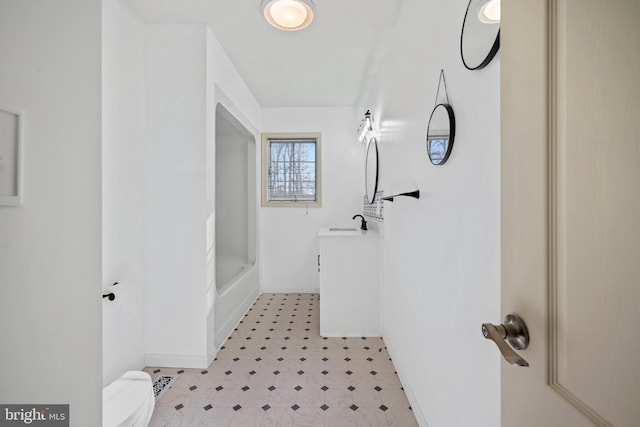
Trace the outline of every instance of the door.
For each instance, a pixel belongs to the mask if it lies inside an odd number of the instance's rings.
[[[530,336],[530,348],[519,352],[532,366],[525,368],[502,363],[502,427],[640,426],[640,0],[506,0],[502,2],[501,45],[502,140],[501,147],[502,216],[501,220],[502,316],[514,311],[526,321]]]

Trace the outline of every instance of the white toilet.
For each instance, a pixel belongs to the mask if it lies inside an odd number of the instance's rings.
[[[103,390],[103,427],[145,427],[149,424],[155,404],[155,399],[152,381],[150,376],[146,373],[141,371],[128,371],[119,378],[107,386]]]

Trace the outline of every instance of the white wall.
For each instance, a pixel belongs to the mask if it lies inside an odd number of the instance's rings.
[[[216,204],[215,185],[215,143],[216,110],[219,102],[252,136],[254,141],[260,141],[259,129],[261,124],[261,109],[257,101],[240,76],[222,47],[211,31],[207,29],[207,98],[208,102],[207,175],[207,213],[215,215]],[[260,258],[257,253],[259,222],[256,214],[258,200],[253,199],[254,206],[248,210],[248,246],[255,255],[251,259],[256,262],[254,267],[221,293],[218,293],[215,284],[209,284],[207,295],[208,306],[213,307],[207,315],[207,353],[211,362],[216,350],[233,330],[260,292],[259,281]],[[259,169],[259,150],[250,150],[249,153],[254,153],[256,167],[247,169],[249,173],[248,186],[253,185],[253,194],[259,194],[258,179],[254,172]]]
[[[321,132],[322,207],[282,207],[262,207],[260,211],[262,232],[262,275],[261,284],[263,292],[316,292],[320,289],[317,268],[318,242],[318,228],[325,225],[360,225],[351,219],[354,214],[362,213],[364,188],[364,164],[363,145],[358,142],[357,129],[364,112],[363,108],[341,107],[319,107],[315,108],[267,108],[263,110],[263,132]]]
[[[151,25],[146,28],[146,113],[148,143],[147,147],[145,231],[145,261],[147,286],[145,292],[145,348],[147,363],[191,367],[206,366],[205,320],[206,252],[205,218],[206,192],[206,88],[206,28],[199,25]]]
[[[101,2],[82,0],[37,1],[3,0],[0,4],[0,103],[23,109],[26,115],[24,150],[24,204],[20,207],[0,207],[0,372],[0,403],[62,403],[71,405],[71,426],[96,426],[101,424],[102,343],[101,336],[101,145]]]
[[[145,30],[146,98],[146,124],[147,132],[145,204],[145,273],[146,283],[144,301],[145,361],[151,365],[194,367],[206,367],[213,358],[214,313],[208,309],[218,304],[207,280],[207,220],[215,208],[215,109],[217,101],[224,99],[226,108],[256,136],[260,120],[259,106],[211,32],[203,25],[148,25]],[[242,316],[258,290],[258,274],[254,273],[253,279],[234,300],[233,314],[237,308]]]
[[[380,127],[381,188],[388,194],[420,189],[420,200],[400,198],[393,203],[385,203],[382,280],[383,334],[421,424],[433,427],[484,427],[500,425],[500,357],[494,345],[482,337],[480,323],[500,321],[499,268],[499,167],[499,57],[483,70],[471,72],[465,69],[459,56],[459,33],[467,4],[466,0],[428,2],[408,0],[399,17],[381,73],[378,94],[372,94],[371,106]],[[425,147],[427,123],[435,101],[440,68],[445,70],[449,98],[455,111],[457,127],[453,152],[447,163],[437,167],[430,164]]]
[[[107,287],[115,282],[120,282],[114,290],[117,296],[115,301],[103,303],[103,381],[105,385],[121,375],[124,371],[144,368],[144,287],[145,281],[144,258],[144,216],[146,153],[146,138],[144,133],[145,73],[144,54],[145,50],[144,25],[121,0],[103,0],[103,149],[103,286]]]

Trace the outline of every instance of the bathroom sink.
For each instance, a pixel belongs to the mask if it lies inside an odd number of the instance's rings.
[[[318,231],[318,235],[321,237],[325,236],[328,237],[377,237],[378,235],[377,230],[362,230],[357,227],[351,227],[347,225],[343,226],[337,226],[321,227]]]

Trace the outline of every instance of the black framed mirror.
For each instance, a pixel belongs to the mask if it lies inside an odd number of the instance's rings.
[[[500,42],[500,0],[470,0],[465,15],[462,27],[460,43],[461,55],[462,60],[465,67],[470,70],[477,70],[486,67],[491,61],[499,50]]]
[[[455,117],[453,109],[449,104],[440,103],[434,108],[431,114],[428,125],[426,142],[427,150],[431,163],[435,165],[442,165],[447,161],[451,153],[455,137]]]
[[[365,169],[365,179],[366,199],[370,205],[374,202],[378,186],[378,168],[379,164],[378,155],[377,139],[374,137],[370,137],[367,143]]]

